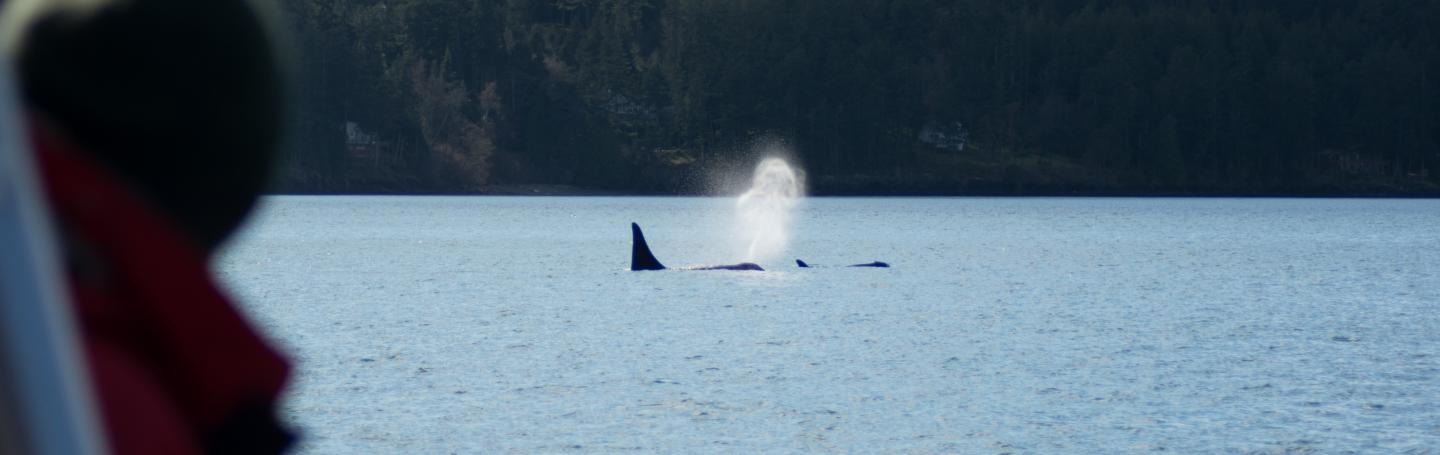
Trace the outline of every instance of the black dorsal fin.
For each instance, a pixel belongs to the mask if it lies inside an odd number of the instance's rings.
[[[811,266],[802,260],[798,259],[796,259],[797,266],[801,268],[808,268]]]
[[[666,268],[655,257],[651,251],[638,224],[632,222],[632,258],[631,271],[648,270],[661,270]]]

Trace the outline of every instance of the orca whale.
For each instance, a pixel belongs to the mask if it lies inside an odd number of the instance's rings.
[[[891,267],[888,263],[880,261],[874,261],[874,262],[859,264],[853,264],[846,267],[862,267],[885,268]],[[796,259],[797,266],[801,268],[812,268],[812,266],[800,259]]]
[[[654,270],[662,270],[667,269],[652,253],[638,224],[632,222],[632,254],[631,271]],[[754,263],[746,262],[737,264],[693,267],[688,267],[683,270],[726,270],[749,271],[761,271],[765,269]]]

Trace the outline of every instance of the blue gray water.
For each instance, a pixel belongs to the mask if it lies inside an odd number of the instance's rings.
[[[771,272],[628,271],[630,221],[640,221],[658,258],[670,265],[736,262],[732,200],[716,198],[274,197],[215,265],[249,313],[299,364],[283,414],[304,432],[304,453],[679,452],[958,452],[963,453],[1150,452],[1428,452],[1440,443],[1440,200],[839,198],[808,199],[798,210],[788,255],[762,264]],[[893,269],[793,268],[794,256],[817,265],[887,260]]]

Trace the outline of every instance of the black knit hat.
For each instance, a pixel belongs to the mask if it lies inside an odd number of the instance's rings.
[[[46,118],[88,153],[137,188],[206,248],[213,249],[239,224],[267,183],[283,123],[284,78],[267,21],[249,1],[236,0],[125,0],[108,2],[86,12],[44,14],[30,24],[19,47],[18,64],[23,94],[29,108]]]

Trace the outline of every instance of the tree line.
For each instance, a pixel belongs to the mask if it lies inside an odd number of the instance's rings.
[[[497,185],[546,184],[636,192],[693,192],[706,172],[753,162],[759,142],[782,142],[807,171],[812,189],[828,193],[1437,194],[1440,177],[1440,47],[1433,22],[1440,17],[1440,1],[1074,0],[281,0],[296,63],[294,127],[279,185],[281,191],[484,191]]]

